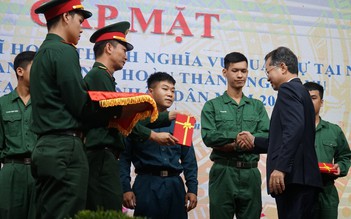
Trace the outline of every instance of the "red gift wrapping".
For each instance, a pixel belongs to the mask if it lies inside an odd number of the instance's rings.
[[[189,148],[192,144],[192,138],[194,129],[194,125],[196,121],[194,117],[186,116],[188,115],[177,114],[174,128],[174,132],[173,134],[179,141],[178,143],[185,146],[189,146]]]
[[[321,173],[336,173],[337,171],[338,170],[334,169],[333,168],[334,165],[331,163],[326,163],[320,162],[318,163],[319,167]]]
[[[135,115],[129,118],[110,119],[109,123],[109,127],[116,128],[124,135],[127,136],[132,130],[136,123],[140,120],[150,117],[150,121],[153,122],[157,119],[158,115],[157,105],[153,98],[149,95],[144,93],[133,93],[121,92],[99,91],[88,91],[90,97],[92,101],[99,101],[100,107],[104,107],[121,106],[130,105],[142,103],[146,104],[149,108],[145,111],[136,113]]]

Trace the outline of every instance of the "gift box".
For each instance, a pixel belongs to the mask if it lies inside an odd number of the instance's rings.
[[[110,119],[109,123],[109,127],[116,128],[125,136],[129,135],[133,128],[139,120],[146,119],[144,118],[150,117],[150,122],[154,122],[158,117],[158,112],[156,103],[152,97],[148,94],[143,93],[121,92],[99,91],[87,91],[92,101],[98,101],[100,106],[100,107],[104,107],[123,106],[143,103],[148,107],[145,111],[137,113],[131,117],[127,118],[114,118]]]
[[[321,173],[336,173],[337,171],[338,170],[334,169],[333,168],[334,165],[331,163],[326,163],[320,162],[318,163],[319,167]]]
[[[192,144],[192,138],[194,129],[194,125],[196,121],[194,117],[189,116],[181,114],[177,114],[174,128],[174,132],[173,134],[179,141],[178,143],[185,146],[189,146],[189,148]]]

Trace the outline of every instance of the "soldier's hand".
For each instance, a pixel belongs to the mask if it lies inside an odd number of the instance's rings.
[[[131,190],[130,192],[127,192],[123,194],[123,205],[128,208],[130,209],[134,209],[136,205],[136,199],[134,194]]]
[[[157,132],[151,131],[150,140],[155,142],[159,144],[160,145],[167,145],[165,146],[175,145],[178,141],[178,139],[176,138],[171,134],[167,132]]]
[[[238,147],[239,145],[241,149],[246,150],[252,150],[254,146],[254,137],[250,132],[246,131],[241,131],[237,136],[236,140]]]
[[[187,210],[187,212],[188,212],[193,209],[197,206],[197,195],[196,195],[192,193],[187,193],[185,197],[185,206]]]

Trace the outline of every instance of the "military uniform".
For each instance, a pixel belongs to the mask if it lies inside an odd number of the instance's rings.
[[[25,105],[15,90],[8,94],[0,98],[0,158],[4,164],[0,172],[0,218],[5,219],[18,219],[29,218],[30,201],[34,191],[34,180],[31,174],[30,165],[31,161],[30,156],[36,142],[37,137],[29,128],[31,120],[32,107],[30,99],[26,105]]]
[[[316,128],[315,146],[318,159],[319,162],[331,163],[335,163],[339,164],[340,170],[340,176],[335,176],[331,174],[322,174],[323,184],[323,189],[319,196],[318,214],[316,218],[321,219],[336,219],[338,215],[339,196],[336,188],[334,184],[334,180],[338,177],[346,176],[349,170],[351,163],[350,161],[351,157],[351,152],[346,138],[344,134],[339,126],[323,120],[321,119],[319,123]]]
[[[122,134],[115,128],[108,128],[109,119],[95,121],[90,120],[91,129],[87,132],[85,145],[89,164],[89,179],[87,197],[87,209],[95,210],[98,208],[118,210],[119,212],[122,208],[122,194],[119,173],[119,154],[124,148]],[[113,75],[103,63],[95,62],[91,71],[90,70],[83,80],[87,83],[88,90],[95,91],[116,91],[116,84]],[[98,30],[89,38],[92,43],[97,43],[109,40],[116,40],[125,46],[127,51],[133,50],[133,46],[126,41],[126,34],[130,26],[129,22],[120,22],[105,27]],[[105,47],[105,44],[100,45]]]
[[[185,196],[186,192],[183,181],[180,175],[183,171],[186,180],[187,192],[197,195],[197,188],[198,184],[197,177],[197,164],[193,146],[187,147],[178,145],[168,146],[162,146],[150,140],[144,141],[136,137],[132,139],[129,136],[126,141],[126,149],[121,155],[120,163],[121,165],[121,177],[123,192],[133,191],[136,197],[136,204],[134,216],[142,216],[155,219],[172,218],[176,219],[187,218],[187,214],[185,206]],[[132,190],[130,173],[131,163],[133,163],[137,174]],[[170,126],[161,128],[153,129],[156,132],[168,132],[173,134],[174,122]]]
[[[106,209],[122,210],[122,193],[119,172],[119,162],[118,158],[120,153],[124,148],[124,138],[118,130],[114,128],[108,128],[109,119],[101,120],[90,119],[89,126],[93,128],[88,130],[85,143],[89,165],[89,180],[87,202],[87,208],[95,210],[99,207]],[[84,79],[89,90],[96,91],[115,91],[116,84],[112,74],[103,63],[95,62],[91,71],[90,70]],[[95,44],[101,42],[108,40],[117,40],[120,44],[124,45],[127,51],[133,50],[133,46],[125,40],[126,35],[130,26],[129,22],[123,21],[105,27],[98,30],[91,36],[90,41]],[[133,132],[135,135],[149,137],[151,130],[144,126],[138,124],[139,129],[137,128]],[[168,113],[162,113],[156,121],[168,121]],[[144,125],[150,124],[148,118],[144,123]],[[105,46],[104,43],[99,45]]]
[[[88,173],[88,162],[83,148],[82,119],[93,111],[86,91],[81,73],[78,54],[74,45],[65,41],[58,35],[49,33],[39,49],[32,65],[30,79],[33,113],[33,119],[32,130],[40,136],[32,154],[32,173],[36,181],[36,207],[39,218],[59,218],[72,217],[80,210],[85,208]],[[48,21],[65,12],[77,10],[86,18],[91,16],[91,12],[85,11],[79,0],[66,1],[58,0],[53,0],[44,4],[35,10],[35,13],[44,13],[46,20]]]
[[[87,132],[85,145],[89,164],[89,179],[87,201],[87,209],[95,210],[99,207],[105,209],[121,210],[122,206],[122,193],[120,184],[119,169],[119,163],[118,159],[120,151],[124,150],[123,137],[116,128],[108,128],[108,120],[103,121],[98,121],[93,125],[96,127],[91,129]],[[84,79],[87,84],[89,90],[102,91],[115,91],[115,80],[108,72],[106,67],[102,64],[98,62],[95,62],[91,71],[86,75]]]
[[[232,152],[224,152],[213,149],[210,158],[214,163],[210,170],[209,179],[210,218],[233,218],[235,214],[238,219],[255,218],[260,218],[262,206],[261,195],[261,176],[256,164],[259,160],[259,155],[249,153],[238,149]],[[239,105],[225,92],[223,95],[206,102],[201,113],[201,130],[202,138],[206,146],[216,148],[233,142],[240,131],[248,131],[256,137],[268,137],[269,118],[263,105],[259,100],[254,99],[250,99],[243,95]]]

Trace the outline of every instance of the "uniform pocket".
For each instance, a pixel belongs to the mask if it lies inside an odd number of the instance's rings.
[[[3,118],[5,130],[5,134],[12,137],[17,136],[20,134],[21,120],[21,115],[18,113],[14,114],[14,113],[10,114],[3,114]]]
[[[326,152],[326,154],[334,154],[335,152],[336,146],[337,148],[337,143],[334,141],[327,140],[323,140],[322,143],[324,148]]]
[[[220,113],[215,115],[215,120],[217,128],[217,129],[226,130],[232,130],[235,126],[236,124],[234,119],[234,115],[232,115],[228,113]]]
[[[244,117],[243,120],[243,130],[251,132],[251,133],[256,131],[257,125],[259,121],[259,118],[257,117]]]

